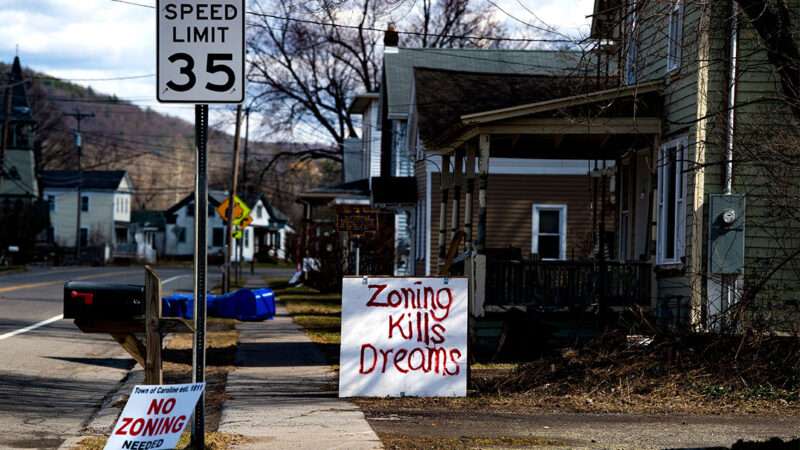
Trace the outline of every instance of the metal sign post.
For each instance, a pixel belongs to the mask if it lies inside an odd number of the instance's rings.
[[[196,166],[195,193],[194,313],[195,329],[193,355],[193,382],[204,382],[205,374],[207,263],[208,178],[207,164],[208,103],[242,103],[245,95],[245,0],[216,0],[210,3],[206,0],[156,0],[157,28],[157,99],[165,103],[195,103]],[[199,449],[205,448],[205,416],[203,395],[197,404],[192,429],[192,446]]]
[[[208,204],[207,149],[208,117],[208,105],[195,105],[195,112],[196,168],[195,189],[195,247],[194,270],[194,311],[195,329],[193,350],[193,383],[205,382],[206,310],[207,276],[207,228]],[[205,394],[202,394],[196,406],[192,431],[192,442],[194,448],[205,449]]]

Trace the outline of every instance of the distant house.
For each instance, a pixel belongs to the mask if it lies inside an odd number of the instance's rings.
[[[129,228],[131,220],[131,211],[134,188],[126,171],[85,171],[59,170],[42,172],[41,179],[44,198],[49,206],[51,227],[49,233],[50,241],[61,247],[75,247],[78,222],[77,218],[80,213],[80,228],[79,235],[81,247],[107,246],[112,251],[121,250],[130,244]],[[80,201],[78,198],[79,186],[80,188]]]
[[[287,252],[291,237],[295,232],[289,223],[289,218],[282,212],[270,204],[267,198],[262,195],[252,196],[245,200],[252,210],[251,215],[253,219],[252,225],[254,236],[254,254],[256,258],[265,256],[285,260],[291,257]]]
[[[164,255],[171,258],[186,259],[193,257],[194,253],[194,219],[195,213],[193,192],[185,197],[166,211],[165,244]],[[226,199],[227,193],[223,191],[210,191],[208,199],[207,224],[207,245],[209,258],[220,259],[224,257],[225,246],[227,239],[226,226],[214,209]],[[253,227],[248,227],[243,234],[243,261],[251,261],[253,257]],[[234,254],[231,260],[238,261],[238,254]]]
[[[14,59],[7,87],[0,93],[10,96],[10,113],[7,117],[5,108],[0,108],[0,124],[8,123],[8,129],[5,145],[0,146],[0,227],[3,231],[0,235],[0,257],[11,247],[18,254],[22,254],[27,260],[36,240],[35,236],[45,229],[47,221],[47,215],[41,202],[37,202],[39,191],[35,174],[35,163],[33,147],[33,132],[35,124],[27,96],[26,86],[19,58]]]

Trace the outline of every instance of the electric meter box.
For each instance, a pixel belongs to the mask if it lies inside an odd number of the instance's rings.
[[[713,274],[741,274],[744,270],[745,240],[745,196],[740,194],[711,194],[709,200],[709,272]]]

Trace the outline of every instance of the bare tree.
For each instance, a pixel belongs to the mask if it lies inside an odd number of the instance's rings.
[[[249,48],[250,76],[256,108],[262,112],[267,126],[278,132],[304,131],[312,136],[302,136],[303,140],[333,143],[337,152],[341,152],[341,143],[347,138],[356,134],[357,125],[346,109],[355,92],[376,90],[380,73],[380,44],[386,24],[397,22],[409,45],[425,47],[484,47],[498,41],[490,39],[504,33],[504,29],[494,21],[488,4],[467,0],[424,0],[421,5],[385,0],[320,0],[298,3],[287,0],[268,2],[255,1],[250,25]],[[489,39],[476,39],[477,35]]]

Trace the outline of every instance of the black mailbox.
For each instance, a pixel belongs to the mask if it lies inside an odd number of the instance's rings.
[[[125,320],[145,315],[145,300],[144,287],[135,285],[110,283],[72,282],[65,283],[64,288],[63,308],[64,318],[81,319]]]

